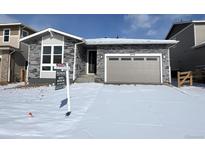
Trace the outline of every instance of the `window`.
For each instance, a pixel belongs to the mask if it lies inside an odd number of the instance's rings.
[[[131,61],[131,58],[125,57],[127,58],[121,58],[122,61]]]
[[[109,58],[110,61],[116,61],[120,59],[118,58],[112,57],[114,58]]]
[[[43,46],[42,57],[42,71],[51,71],[55,70],[52,68],[56,65],[54,64],[61,63],[63,62],[63,46]]]
[[[51,69],[51,67],[49,66],[42,66],[42,70],[46,71],[50,71]]]
[[[43,49],[43,59],[42,63],[45,64],[51,64],[51,46],[44,46]]]
[[[54,64],[61,63],[62,63],[62,46],[54,46],[54,51],[53,58],[53,62]]]
[[[29,33],[27,31],[23,30],[22,29],[22,33],[21,37],[25,37],[29,35]]]
[[[3,36],[4,42],[9,42],[10,36],[10,29],[4,29],[3,32]]]
[[[134,58],[134,61],[144,61],[144,58],[140,57],[136,57],[138,58]]]
[[[157,61],[157,58],[148,58],[145,60],[150,61]]]

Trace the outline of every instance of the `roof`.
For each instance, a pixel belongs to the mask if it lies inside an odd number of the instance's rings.
[[[17,25],[28,28],[29,29],[32,31],[37,32],[37,31],[29,26],[26,25],[21,23],[0,23],[0,26],[17,26]]]
[[[136,39],[120,38],[98,38],[94,39],[86,39],[85,42],[87,45],[104,45],[121,44],[175,44],[179,42],[175,40],[160,40],[144,39]]]
[[[35,37],[40,36],[46,33],[50,32],[54,32],[60,34],[64,36],[70,37],[81,41],[84,41],[86,45],[104,45],[121,44],[175,44],[179,42],[175,40],[160,40],[142,39],[138,39],[120,38],[104,38],[88,39],[84,39],[80,37],[63,32],[52,28],[47,28],[47,29],[40,31],[25,37],[19,40],[22,42],[25,42]]]
[[[185,21],[177,22],[173,23],[173,24],[170,28],[170,29],[167,34],[165,38],[165,39],[169,39],[170,38],[176,34],[180,31],[182,30],[191,24],[204,23],[205,23],[205,20],[193,20],[191,21]]]
[[[0,48],[2,50],[14,50],[12,49],[18,50],[18,49],[10,45],[1,45]]]
[[[45,33],[50,32],[54,32],[64,36],[70,37],[78,40],[83,41],[83,38],[73,35],[60,31],[52,28],[47,28],[47,29],[40,31],[25,37],[19,40],[22,42],[30,39],[37,36],[42,35]]]
[[[205,46],[205,41],[202,42],[198,44],[193,46],[192,48],[200,48]]]

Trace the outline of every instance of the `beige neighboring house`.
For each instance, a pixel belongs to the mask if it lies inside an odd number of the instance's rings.
[[[176,46],[170,49],[170,61],[171,65],[172,75],[176,75],[177,70],[178,71],[192,71],[196,73],[197,72],[204,72],[205,66],[205,20],[196,20],[198,21],[181,22],[173,24],[171,28],[166,37],[167,40],[178,40],[179,42]],[[205,74],[202,74],[197,76],[203,80],[205,79]]]
[[[19,42],[20,39],[36,32],[35,30],[21,23],[8,23],[4,24],[0,24],[0,82],[1,84],[5,84],[11,82],[16,82],[20,81],[21,70],[26,68],[28,56],[28,46],[24,44]]]

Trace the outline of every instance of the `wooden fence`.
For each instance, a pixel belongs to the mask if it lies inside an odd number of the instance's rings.
[[[21,82],[25,82],[25,86],[26,84],[26,70],[24,69],[20,69],[20,80]]]
[[[188,72],[177,72],[178,87],[180,87],[187,83],[191,86],[193,85],[193,76],[191,71],[186,71]]]

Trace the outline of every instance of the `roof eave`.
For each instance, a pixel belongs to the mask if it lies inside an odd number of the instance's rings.
[[[205,42],[203,42],[199,44],[191,47],[194,48],[192,49],[204,47],[205,46]]]
[[[188,23],[186,24],[190,23],[190,24],[194,22],[190,21],[192,22],[188,21],[190,22],[177,22],[173,23],[165,37],[165,40],[169,39],[168,38],[168,36],[175,25],[185,24]]]
[[[18,26],[16,25],[20,26],[25,27],[31,30],[32,31],[36,32],[38,31],[34,29],[29,26],[26,25],[21,23],[7,23],[3,24],[5,23],[0,23],[0,26]]]
[[[48,28],[46,29],[45,29],[41,31],[35,33],[25,37],[21,39],[20,38],[20,42],[22,42],[26,40],[30,39],[34,37],[42,34],[48,32],[52,31],[56,33],[60,34],[64,36],[70,37],[81,41],[84,41],[84,39],[80,37],[66,33],[52,28]]]
[[[7,26],[18,25],[22,25],[22,23],[0,23],[0,26]]]
[[[159,43],[161,42],[157,43],[148,42],[146,43],[89,43],[85,42],[86,45],[174,45],[178,43],[180,41],[177,41],[168,43],[163,42]]]

